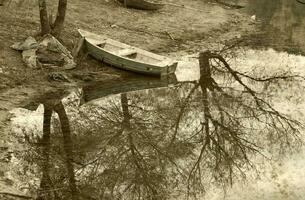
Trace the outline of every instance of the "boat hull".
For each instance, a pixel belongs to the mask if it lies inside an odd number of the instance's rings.
[[[132,8],[144,10],[156,10],[161,9],[164,5],[159,3],[155,3],[143,0],[126,0],[126,6]],[[124,3],[124,0],[118,0],[122,3]]]

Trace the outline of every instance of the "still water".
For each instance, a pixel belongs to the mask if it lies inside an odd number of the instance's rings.
[[[293,63],[293,67],[285,68],[285,73],[298,72],[305,61],[303,57],[277,53],[272,50],[260,52],[250,50],[236,55],[238,59],[230,63],[233,69],[244,73],[252,71],[248,76],[230,74],[221,66],[214,68],[212,79],[208,79],[203,71],[196,68],[192,77],[188,65],[179,67],[177,76],[158,79],[135,77],[120,81],[92,83],[72,90],[69,95],[55,98],[50,95],[45,95],[25,106],[11,111],[12,134],[18,141],[19,152],[15,154],[12,164],[12,176],[19,180],[16,185],[29,195],[42,199],[215,199],[302,199],[304,192],[304,153],[302,149],[303,133],[302,125],[298,122],[303,121],[304,101],[304,85],[299,79],[275,80],[267,83],[249,78],[250,75],[264,74],[264,78],[280,74],[287,63]],[[282,64],[277,63],[266,65],[266,61],[278,56],[283,57]],[[184,70],[188,71],[187,79],[183,76]]]

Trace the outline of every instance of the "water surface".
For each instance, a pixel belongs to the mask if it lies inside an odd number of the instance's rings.
[[[236,199],[229,188],[240,188],[240,181],[260,181],[257,177],[279,180],[275,177],[281,175],[276,166],[288,155],[293,155],[300,160],[300,156],[294,153],[301,145],[300,135],[301,127],[285,110],[275,105],[280,102],[288,103],[288,97],[292,106],[297,100],[297,91],[294,98],[280,94],[288,88],[277,86],[290,84],[290,90],[300,88],[299,81],[276,81],[270,84],[258,83],[244,78],[240,80],[230,74],[213,71],[213,78],[208,78],[206,70],[193,70],[199,79],[186,79],[180,80],[175,77],[160,79],[137,77],[129,78],[122,82],[106,82],[92,83],[74,90],[68,96],[53,98],[49,95],[25,107],[12,111],[16,117],[12,118],[13,134],[20,142],[21,151],[15,155],[16,161],[12,171],[19,165],[24,173],[18,173],[22,188],[29,194],[48,199],[194,199],[199,198],[222,199],[222,191],[227,190],[224,199]],[[260,68],[258,63],[255,69],[267,76],[277,69]],[[264,193],[271,195],[278,194],[276,189],[269,186]],[[247,66],[244,62],[241,66],[247,73],[247,67],[253,68],[251,62]],[[254,88],[257,93],[252,95],[250,88]],[[243,195],[242,191],[238,191],[238,195]],[[288,186],[295,184],[288,181]],[[218,69],[226,70],[222,66]]]

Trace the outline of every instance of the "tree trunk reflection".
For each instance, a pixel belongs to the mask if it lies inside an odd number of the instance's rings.
[[[50,162],[51,142],[51,122],[52,114],[53,110],[58,114],[61,126],[63,137],[63,143],[65,154],[65,158],[67,171],[68,175],[69,185],[72,200],[78,200],[74,168],[73,165],[73,143],[72,143],[70,127],[68,118],[65,110],[63,105],[60,101],[59,103],[45,103],[44,106],[43,131],[43,136],[41,140],[42,152],[42,176],[40,186],[40,191],[38,195],[37,200],[52,200],[59,199],[58,192],[57,194],[57,189],[53,186],[51,177],[50,176],[52,165]]]
[[[72,197],[72,200],[76,200],[77,198],[77,191],[73,163],[73,145],[71,137],[71,133],[70,129],[69,120],[66,113],[65,109],[61,101],[53,107],[55,111],[58,115],[60,120],[62,133],[63,135],[63,143],[66,156],[66,165],[68,173],[69,184]]]

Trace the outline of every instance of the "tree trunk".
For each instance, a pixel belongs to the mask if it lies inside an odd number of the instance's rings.
[[[41,33],[42,35],[49,34],[51,31],[51,29],[49,21],[47,9],[46,0],[40,0],[38,1],[39,3],[39,7],[40,19],[41,29]]]
[[[53,35],[56,37],[58,37],[60,34],[63,28],[65,19],[66,12],[67,6],[67,0],[59,0],[58,3],[58,9],[56,18],[54,24],[51,26],[53,27],[52,34]]]

